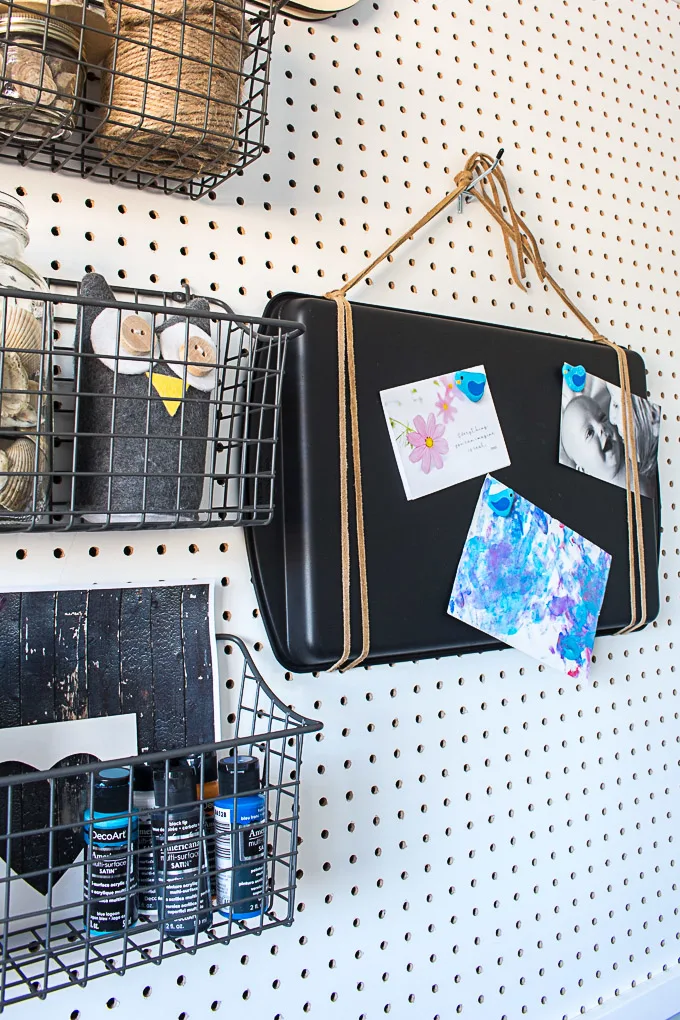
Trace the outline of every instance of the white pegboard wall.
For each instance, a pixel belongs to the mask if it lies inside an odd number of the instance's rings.
[[[501,1020],[609,1015],[611,1005],[673,973],[679,956],[675,828],[680,726],[674,649],[680,570],[672,465],[680,433],[674,349],[678,330],[679,8],[669,0],[507,0],[361,2],[355,9],[321,24],[280,23],[275,40],[267,155],[208,199],[195,203],[1,164],[2,187],[21,189],[31,220],[31,260],[49,275],[78,279],[89,266],[117,281],[173,289],[183,280],[249,314],[261,313],[268,294],[286,290],[320,293],[339,285],[446,192],[470,152],[505,147],[504,169],[518,208],[535,231],[550,270],[607,335],[644,353],[652,398],[663,402],[661,608],[658,621],[637,635],[599,640],[591,683],[580,685],[512,651],[312,677],[286,675],[268,649],[252,591],[241,532],[229,529],[121,534],[0,536],[3,586],[139,582],[210,576],[216,580],[218,624],[243,636],[272,687],[305,714],[324,720],[324,732],[304,745],[298,913],[295,926],[234,944],[50,996],[47,1002],[12,1007],[11,1018],[206,1018],[226,1012],[236,1020],[287,1020],[308,1015],[374,1020],[378,1017]],[[475,203],[434,222],[351,296],[357,299],[582,336],[557,299],[531,278],[527,296],[511,285],[500,235]],[[659,1020],[666,1016],[651,995],[630,1016]],[[230,661],[220,652],[224,680]]]

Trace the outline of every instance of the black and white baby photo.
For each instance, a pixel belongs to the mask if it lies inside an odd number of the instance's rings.
[[[569,386],[567,378],[563,378],[559,460],[561,464],[624,488],[626,481],[620,387],[606,382],[597,376],[587,374],[583,392],[574,392]],[[632,395],[640,490],[643,495],[653,496],[656,490],[657,464],[661,408],[646,399]]]

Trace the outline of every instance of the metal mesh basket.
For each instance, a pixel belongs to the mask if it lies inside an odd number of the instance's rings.
[[[184,295],[117,288],[114,302],[82,296],[78,285],[59,282],[59,294],[39,294],[0,288],[0,362],[0,530],[134,529],[267,524],[272,517],[274,452],[277,441],[281,382],[287,339],[302,330],[295,322],[238,318],[222,302],[204,298],[200,330]],[[197,389],[193,348],[200,341],[212,361],[203,389]],[[29,349],[19,347],[19,336],[12,328],[19,308],[37,331]],[[98,353],[86,341],[85,321],[90,322],[105,308],[108,324],[100,330]],[[141,322],[152,348],[143,356],[123,344],[124,327],[133,343]],[[174,341],[165,349],[161,327],[175,316]],[[12,374],[18,358],[32,373]]]
[[[271,48],[278,0],[144,0],[106,0],[77,5],[70,0],[47,0],[46,11],[38,15],[31,1],[11,0],[0,11],[0,155],[19,162],[140,187],[151,187],[199,198],[251,163],[263,152]]]
[[[303,736],[321,730],[322,724],[303,717],[285,705],[266,686],[241,640],[225,634],[217,637],[244,660],[240,677],[227,682],[236,701],[230,720],[234,737],[217,743],[101,763],[93,762],[9,776],[6,762],[0,786],[0,1009],[25,999],[45,996],[51,991],[151,963],[281,925],[290,925],[294,918],[300,778]],[[167,787],[171,768],[190,757],[194,768],[196,798],[186,805],[199,831],[197,839],[186,833],[174,843],[174,855],[192,854],[191,869],[178,873],[169,865],[168,835],[178,808],[156,807],[152,811],[153,833],[150,845],[126,836],[141,823],[129,788],[126,807],[113,817],[116,827],[123,830],[123,844],[106,861],[118,866],[118,896],[98,892],[98,858],[92,849],[91,823],[95,783],[99,770],[149,764]],[[257,756],[262,777],[260,821],[242,822],[237,803],[252,793],[229,795],[236,815],[222,851],[216,847],[213,814],[216,796],[207,789],[207,761],[213,751],[220,758],[236,754]],[[256,846],[257,886],[248,887],[257,900],[244,903],[240,878],[249,859],[236,850],[242,844]],[[93,925],[104,907],[123,917],[120,931],[95,935]],[[151,917],[138,910],[140,895],[154,893],[158,916]],[[225,898],[224,888],[236,890]]]

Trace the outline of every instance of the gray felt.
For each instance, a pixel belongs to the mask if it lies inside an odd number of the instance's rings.
[[[188,387],[176,414],[171,417],[146,374],[134,375],[118,374],[115,394],[113,390],[114,373],[94,354],[90,338],[92,325],[101,308],[83,306],[79,320],[78,334],[81,353],[78,392],[76,463],[76,509],[91,520],[100,521],[101,515],[114,514],[120,521],[159,520],[196,520],[203,491],[212,393]],[[81,294],[111,304],[115,298],[105,279],[98,274],[91,273],[83,277]],[[195,299],[186,307],[208,312],[210,306],[205,299]],[[160,358],[154,365],[154,373],[175,376]],[[195,316],[190,321],[209,332],[210,327],[204,316]],[[183,321],[186,317],[172,317],[158,327],[158,331],[177,321]]]

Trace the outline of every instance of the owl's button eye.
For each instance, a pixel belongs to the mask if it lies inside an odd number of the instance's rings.
[[[128,315],[121,322],[120,340],[121,346],[125,352],[132,354],[139,354],[148,353],[151,349],[151,329],[147,322],[138,315]]]
[[[203,376],[208,374],[216,364],[215,352],[212,345],[207,339],[195,335],[188,338],[188,352],[186,356],[188,373],[194,376]],[[179,349],[180,359],[184,360],[185,356],[186,345],[182,343]]]

